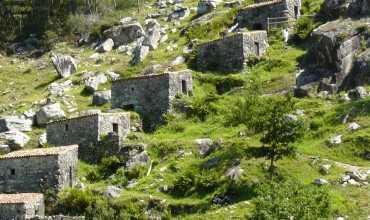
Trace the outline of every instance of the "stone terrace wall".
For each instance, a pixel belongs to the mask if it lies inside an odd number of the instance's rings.
[[[28,219],[31,220],[85,220],[85,217],[79,216],[78,217],[72,216],[56,215],[58,216],[38,216]]]
[[[300,15],[301,4],[301,0],[272,0],[274,1],[263,2],[248,6],[244,8],[239,11],[237,17],[237,21],[240,27],[246,27],[250,30],[267,30],[267,19],[270,18],[284,17],[289,18],[295,18]],[[297,16],[296,14],[295,7],[297,7]]]
[[[267,41],[267,33],[264,31],[256,31],[254,32],[240,33],[221,39],[203,44],[199,46],[197,56],[197,68],[202,71],[209,70],[217,70],[223,72],[235,72],[243,69],[247,61],[250,56],[260,56],[264,54],[268,46]],[[259,47],[259,54],[257,51]]]
[[[57,146],[62,146],[74,144],[79,144],[79,153],[80,157],[87,160],[91,156],[93,147],[97,145],[99,140],[99,117],[97,113],[96,115],[92,115],[84,116],[77,118],[70,119],[49,123],[47,126],[47,140],[49,144]]]

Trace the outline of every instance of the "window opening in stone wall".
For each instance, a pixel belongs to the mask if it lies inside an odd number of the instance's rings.
[[[69,125],[67,123],[65,126],[65,131],[68,131],[69,129]]]
[[[183,94],[187,94],[187,84],[186,80],[182,80],[181,85],[181,89]]]
[[[113,132],[118,133],[119,127],[118,129],[118,124],[116,123],[111,124],[113,125]]]
[[[260,46],[259,42],[255,42],[254,45],[255,43],[256,55],[259,56],[260,56]]]
[[[15,174],[15,169],[10,169],[10,175],[14,176]]]

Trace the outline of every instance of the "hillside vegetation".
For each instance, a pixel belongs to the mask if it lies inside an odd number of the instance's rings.
[[[73,33],[90,32],[98,35],[104,27],[118,22],[120,18],[131,16],[143,22],[146,15],[157,12],[154,1],[144,1],[138,13],[136,1],[123,1],[101,2],[97,7],[100,18],[95,22],[87,25],[87,13],[78,8],[75,14],[69,14],[58,28],[51,20],[42,33],[42,39],[49,47],[39,58],[28,58],[2,53],[0,57],[0,115],[21,114],[49,98],[48,86],[52,83],[67,81],[58,78],[50,58],[50,52],[72,55],[78,62],[78,71],[69,78],[75,85],[66,93],[77,108],[74,113],[89,109],[98,108],[104,111],[111,108],[109,103],[99,107],[91,105],[92,97],[84,92],[84,86],[81,78],[85,72],[114,72],[125,78],[141,75],[149,65],[162,64],[162,68],[174,71],[189,68],[193,70],[194,89],[193,96],[179,98],[178,102],[186,106],[187,111],[166,115],[166,123],[152,132],[133,132],[128,135],[128,143],[144,143],[151,159],[150,164],[125,171],[122,161],[116,157],[106,157],[98,165],[79,161],[79,180],[83,186],[67,189],[56,195],[51,192],[47,199],[47,212],[55,214],[84,215],[88,219],[287,219],[293,216],[297,219],[335,219],[340,216],[349,219],[367,219],[370,214],[370,185],[342,185],[342,178],[346,172],[356,170],[363,171],[370,170],[369,156],[370,152],[370,97],[353,101],[344,101],[341,94],[322,96],[318,95],[300,99],[292,97],[292,89],[303,58],[311,46],[310,32],[324,21],[309,16],[301,18],[295,25],[295,35],[286,47],[281,36],[281,29],[273,30],[269,33],[269,47],[266,55],[261,59],[251,63],[242,71],[231,74],[224,74],[216,71],[200,72],[195,69],[191,60],[195,54],[186,54],[187,62],[174,66],[170,63],[183,53],[183,49],[192,39],[198,39],[198,44],[219,38],[221,33],[233,25],[237,8],[229,9],[219,6],[207,25],[189,25],[197,13],[193,10],[183,21],[172,23],[159,18],[160,25],[168,25],[168,40],[150,53],[141,64],[130,65],[130,56],[115,50],[102,54],[101,62],[97,63],[91,57],[96,51],[89,46],[76,47]],[[265,142],[264,136],[269,129],[268,122],[272,112],[280,106],[286,106],[285,111],[302,122],[302,133],[296,141],[287,142],[286,146],[292,146],[293,152],[278,159],[272,172],[270,165],[269,142]],[[319,12],[323,0],[303,0],[303,15],[313,15]],[[216,148],[207,155],[201,155],[195,139],[210,138]],[[27,133],[32,138],[27,147],[32,148],[38,147],[38,138],[46,128],[38,127]],[[109,198],[103,195],[104,190],[111,185],[123,188],[119,198]],[[349,120],[362,126],[353,132],[342,120],[347,114],[351,115]],[[330,139],[340,134],[343,142],[336,145],[330,144]],[[183,5],[192,8],[196,7],[197,0],[184,0]],[[111,82],[100,85],[99,90],[110,89]],[[328,182],[320,186],[313,183],[320,178]],[[9,42],[24,37],[16,34]],[[117,7],[103,7],[116,2]],[[250,5],[252,1],[243,1],[242,5]],[[323,171],[323,165],[331,167]],[[59,96],[51,98],[61,101]],[[63,108],[68,111],[67,106],[63,104]]]

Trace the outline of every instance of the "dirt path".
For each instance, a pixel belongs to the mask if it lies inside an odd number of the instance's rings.
[[[340,162],[327,159],[322,159],[322,161],[327,161],[332,163],[339,167],[340,167],[346,170],[347,171],[367,171],[369,174],[370,170],[370,167],[364,167],[352,165]]]

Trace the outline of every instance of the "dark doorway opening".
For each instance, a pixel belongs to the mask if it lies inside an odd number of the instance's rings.
[[[182,80],[181,86],[182,92],[183,94],[187,94],[187,84],[186,80]]]
[[[124,105],[123,108],[124,110],[129,111],[134,111],[135,110],[135,106],[132,104],[127,104],[129,105]]]
[[[67,123],[65,126],[65,131],[68,131],[69,129],[69,125]]]
[[[255,30],[264,30],[263,27],[264,26],[260,23],[254,23],[252,29]]]
[[[72,167],[69,167],[69,186],[72,187],[73,187],[73,171]]]
[[[299,10],[298,6],[294,6],[294,13],[296,20],[298,18],[299,14]]]
[[[260,46],[259,42],[255,42],[254,44],[255,44],[256,55],[259,56],[260,56]]]
[[[117,123],[113,123],[112,125],[113,127],[113,131],[114,133],[118,133],[119,129],[119,128]]]

